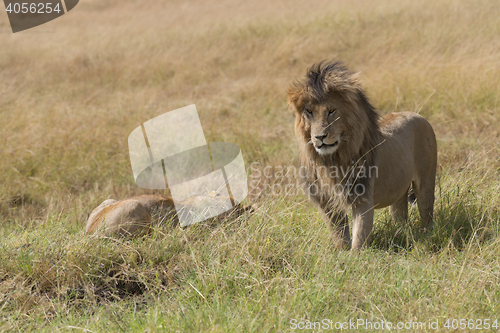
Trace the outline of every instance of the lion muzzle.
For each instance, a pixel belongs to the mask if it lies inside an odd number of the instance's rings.
[[[316,151],[320,154],[322,155],[326,155],[333,154],[338,148],[339,138],[329,138],[328,135],[320,134],[322,135],[317,135],[310,141],[312,141]]]

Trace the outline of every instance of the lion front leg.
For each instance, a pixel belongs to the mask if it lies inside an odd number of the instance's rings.
[[[357,250],[362,247],[366,247],[369,245],[371,232],[373,227],[374,213],[374,209],[373,200],[361,199],[362,201],[352,205],[353,215],[353,238],[352,249]]]
[[[333,236],[333,242],[335,247],[339,249],[349,249],[351,244],[350,236],[349,231],[348,218],[346,214],[343,210],[339,209],[330,208],[322,210],[323,216],[324,219]]]

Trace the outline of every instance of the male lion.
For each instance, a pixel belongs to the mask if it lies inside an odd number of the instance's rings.
[[[327,223],[332,229],[337,247],[351,247],[346,207],[351,205],[353,214],[352,249],[358,249],[369,244],[369,236],[373,228],[374,209],[390,206],[391,217],[396,220],[406,219],[408,215],[408,189],[412,186],[417,202],[424,232],[432,228],[435,180],[437,160],[437,146],[434,132],[430,124],[420,115],[410,112],[390,113],[380,119],[374,108],[369,102],[358,81],[358,74],[351,72],[339,62],[323,62],[312,66],[308,71],[305,80],[296,83],[288,89],[288,104],[296,114],[295,131],[299,144],[300,175],[305,181],[310,199],[319,206]]]

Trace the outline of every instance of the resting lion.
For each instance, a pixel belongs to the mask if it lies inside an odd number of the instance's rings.
[[[142,195],[120,200],[109,199],[104,201],[92,211],[86,223],[85,230],[85,234],[91,234],[102,230],[106,236],[129,236],[133,237],[147,234],[151,231],[152,217],[154,214],[158,219],[166,221],[172,220],[174,226],[179,225],[179,218],[176,211],[182,211],[182,207],[189,208],[203,207],[207,205],[207,200],[210,200],[210,205],[217,205],[224,206],[228,199],[233,202],[233,197],[229,198],[213,194],[206,196],[193,196],[181,202],[176,202],[170,197],[166,197],[159,195]],[[221,220],[228,218],[234,218],[246,211],[253,212],[252,205],[243,206],[238,204],[231,209],[215,218]]]
[[[351,245],[346,209],[351,205],[353,214],[352,249],[358,249],[369,244],[369,237],[373,227],[374,209],[390,206],[391,217],[396,220],[406,219],[408,215],[408,192],[411,185],[416,198],[423,228],[425,232],[432,227],[435,179],[437,160],[437,146],[434,132],[430,124],[421,115],[410,112],[390,113],[380,119],[374,108],[369,102],[358,81],[358,74],[351,72],[341,64],[336,62],[322,63],[309,68],[304,80],[293,84],[288,91],[288,104],[296,114],[295,131],[299,144],[300,175],[305,182],[311,201],[319,205],[325,219],[332,229],[337,246],[347,248]]]

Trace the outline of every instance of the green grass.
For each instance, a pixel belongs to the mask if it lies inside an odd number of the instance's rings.
[[[0,33],[0,175],[0,331],[269,332],[292,331],[291,320],[316,322],[322,319],[421,322],[439,320],[441,331],[446,319],[500,319],[500,194],[499,101],[500,8],[495,0],[394,1],[276,2],[207,1],[189,5],[179,2],[91,0],[81,2],[71,13],[42,27],[52,33]],[[316,61],[333,58],[342,60],[353,70],[360,71],[364,89],[381,114],[393,111],[418,111],[432,123],[438,140],[438,168],[434,229],[427,235],[420,234],[417,207],[410,207],[410,218],[404,225],[392,223],[387,210],[377,210],[371,248],[356,254],[335,250],[321,216],[304,195],[266,195],[247,199],[259,207],[254,214],[219,224],[198,224],[184,230],[172,228],[170,224],[156,226],[152,234],[135,240],[83,235],[84,222],[94,207],[107,198],[119,199],[152,191],[138,189],[133,181],[127,149],[127,135],[141,123],[163,113],[195,102],[208,141],[236,142],[242,149],[247,167],[254,161],[263,166],[296,165],[296,144],[293,132],[294,117],[286,108],[286,88]],[[0,15],[0,32],[8,29],[6,16]]]
[[[316,211],[301,197],[279,198],[261,206],[252,216],[245,215],[231,222],[215,225],[199,224],[185,230],[172,229],[170,225],[157,226],[152,235],[133,240],[83,236],[73,213],[50,217],[43,223],[3,229],[2,263],[3,327],[11,329],[23,330],[31,329],[51,331],[55,328],[81,327],[94,331],[212,331],[217,332],[256,331],[289,331],[291,319],[317,321],[324,319],[339,321],[359,319],[398,322],[439,320],[442,326],[446,318],[494,318],[500,304],[499,211],[490,204],[498,198],[498,192],[490,193],[493,197],[481,198],[471,191],[460,192],[458,187],[467,185],[465,179],[452,179],[443,175],[437,199],[435,227],[429,236],[423,237],[418,233],[418,216],[414,207],[407,225],[393,226],[386,211],[378,212],[373,242],[370,249],[357,254],[332,249],[328,232]]]

